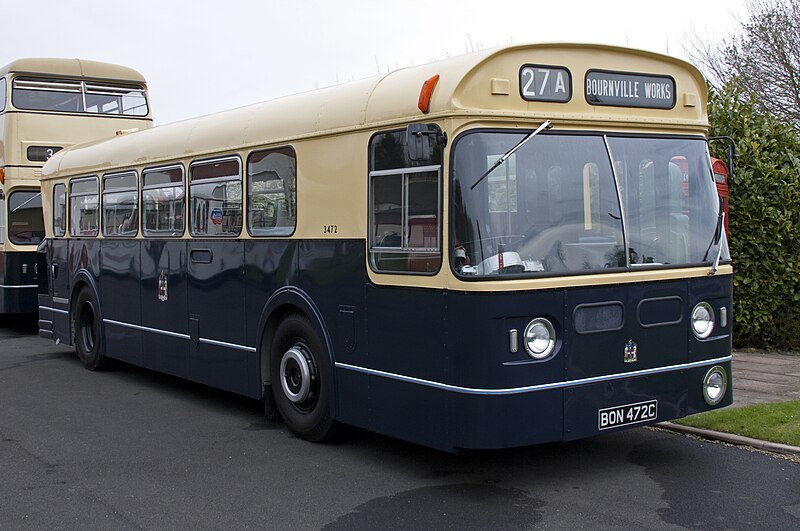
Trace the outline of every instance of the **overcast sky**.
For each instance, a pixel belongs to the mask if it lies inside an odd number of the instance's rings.
[[[3,27],[0,37],[0,66],[20,57],[73,57],[117,63],[135,68],[147,78],[156,124],[166,123],[352,80],[374,76],[387,71],[505,44],[544,41],[596,42],[640,48],[686,58],[685,42],[694,35],[717,42],[730,35],[747,16],[743,0],[674,0],[664,1],[624,0],[400,0],[392,3],[381,0],[133,0],[5,0],[3,4]]]

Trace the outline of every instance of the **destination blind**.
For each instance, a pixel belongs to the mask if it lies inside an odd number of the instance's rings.
[[[662,109],[670,109],[675,106],[676,98],[675,82],[673,78],[666,76],[634,74],[627,73],[593,70],[586,73],[585,94],[587,102],[592,105],[599,105]]]

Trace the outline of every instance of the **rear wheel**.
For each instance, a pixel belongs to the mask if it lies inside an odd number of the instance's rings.
[[[75,342],[77,355],[84,367],[90,370],[96,370],[102,368],[106,360],[101,351],[101,325],[99,321],[99,306],[93,293],[89,288],[85,287],[78,292],[73,309]]]
[[[334,423],[330,414],[330,368],[326,349],[310,321],[304,314],[290,314],[279,323],[272,341],[271,352],[271,360],[272,390],[276,405],[284,421],[291,431],[300,437],[312,441],[321,441],[330,437],[333,433]]]

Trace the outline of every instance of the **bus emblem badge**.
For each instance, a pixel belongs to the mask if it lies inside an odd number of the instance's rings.
[[[638,345],[631,339],[629,339],[625,346],[624,353],[624,363],[634,363],[638,361],[637,354],[638,349]]]
[[[159,275],[158,282],[158,299],[161,301],[167,301],[168,297],[168,277],[166,272],[162,271]]]

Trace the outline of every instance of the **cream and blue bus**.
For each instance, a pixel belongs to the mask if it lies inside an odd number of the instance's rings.
[[[147,128],[153,124],[148,106],[145,79],[132,69],[116,65],[76,59],[55,59],[30,58],[16,60],[0,69],[0,314],[37,314],[37,298],[36,248],[45,235],[42,217],[40,187],[41,167],[52,154],[71,145],[114,135],[116,131]]]
[[[706,82],[694,66],[667,56],[615,47],[583,44],[533,44],[493,49],[63,150],[46,162],[42,183],[46,237],[39,254],[40,335],[74,346],[83,365],[94,370],[113,358],[264,401],[266,414],[279,415],[292,432],[311,441],[325,440],[340,423],[445,450],[510,447],[581,438],[715,409],[731,404],[731,264],[709,155]]]

